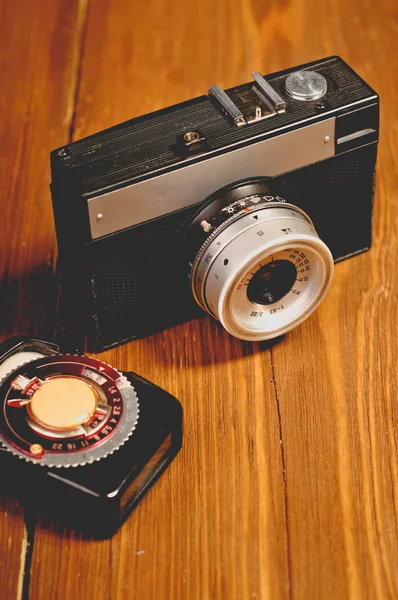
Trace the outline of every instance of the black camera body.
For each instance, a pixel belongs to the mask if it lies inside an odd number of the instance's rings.
[[[52,181],[51,186],[64,289],[68,305],[74,306],[94,346],[101,350],[124,341],[149,334],[192,318],[201,312],[193,297],[188,276],[190,257],[185,233],[186,227],[213,193],[237,181],[260,177],[283,183],[294,190],[298,198],[296,205],[310,216],[320,237],[331,250],[335,262],[367,250],[371,244],[372,211],[379,125],[379,102],[377,94],[339,57],[331,57],[263,77],[253,73],[254,81],[225,91],[213,85],[209,94],[129,121],[53,151],[51,155]],[[319,75],[319,79],[310,79],[302,86],[303,73]]]

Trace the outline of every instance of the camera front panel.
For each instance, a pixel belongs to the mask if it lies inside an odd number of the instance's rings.
[[[187,273],[190,258],[180,231],[198,209],[196,205],[91,243],[85,247],[85,258],[82,276],[89,302],[88,311],[91,323],[91,338],[96,348],[103,349],[120,342],[153,333],[198,316],[201,312],[193,298]],[[311,218],[320,237],[330,249],[336,261],[369,249],[371,241],[373,190],[377,145],[372,144],[337,156],[330,159],[281,176],[279,179],[293,187],[298,196],[297,203]]]
[[[298,194],[300,207],[310,216],[320,237],[331,250],[335,262],[369,249],[371,245],[372,223],[372,216],[377,145],[373,144],[339,155],[333,158],[286,175],[280,178],[292,186]]]
[[[88,311],[90,326],[89,335],[95,348],[103,349],[126,340],[147,335],[188,320],[201,312],[193,298],[188,277],[188,257],[184,251],[184,245],[181,231],[185,223],[195,211],[197,207],[191,207],[89,244],[84,247],[85,258],[81,275],[86,298],[88,298]]]

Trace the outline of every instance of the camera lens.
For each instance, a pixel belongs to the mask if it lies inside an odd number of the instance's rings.
[[[253,276],[248,285],[247,294],[250,301],[264,306],[272,304],[283,298],[292,288],[296,280],[297,274],[296,269],[293,263],[287,260],[272,261],[259,269]]]
[[[193,218],[188,231],[193,241],[191,268],[192,292],[198,304],[221,322],[227,331],[236,337],[246,340],[264,340],[279,336],[296,326],[308,317],[321,302],[332,280],[334,267],[331,252],[317,234],[310,218],[297,204],[299,200],[293,190],[277,181],[264,178],[257,178],[243,181],[230,185],[212,195]]]

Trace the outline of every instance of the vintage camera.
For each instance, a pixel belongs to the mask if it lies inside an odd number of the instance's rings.
[[[75,318],[80,315],[97,350],[189,320],[204,310],[215,316],[232,335],[245,340],[260,340],[276,337],[301,322],[318,306],[333,276],[333,263],[368,249],[371,243],[372,210],[379,125],[379,102],[377,94],[339,57],[331,57],[264,77],[253,72],[253,82],[224,91],[216,85],[209,89],[209,94],[124,123],[52,152],[52,196],[67,305],[75,307]]]
[[[64,524],[99,538],[110,537],[124,521],[179,451],[182,441],[182,409],[180,403],[168,393],[133,373],[121,373],[109,365],[84,355],[61,354],[58,346],[44,341],[22,337],[15,337],[0,343],[0,473],[1,491],[8,491],[20,498],[32,510],[53,514]]]

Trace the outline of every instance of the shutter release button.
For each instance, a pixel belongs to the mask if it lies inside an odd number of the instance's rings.
[[[316,72],[303,70],[304,71],[298,71],[291,74],[286,78],[285,85],[286,92],[292,99],[303,101],[314,101],[323,97],[327,91],[327,83],[325,78],[320,74]]]

